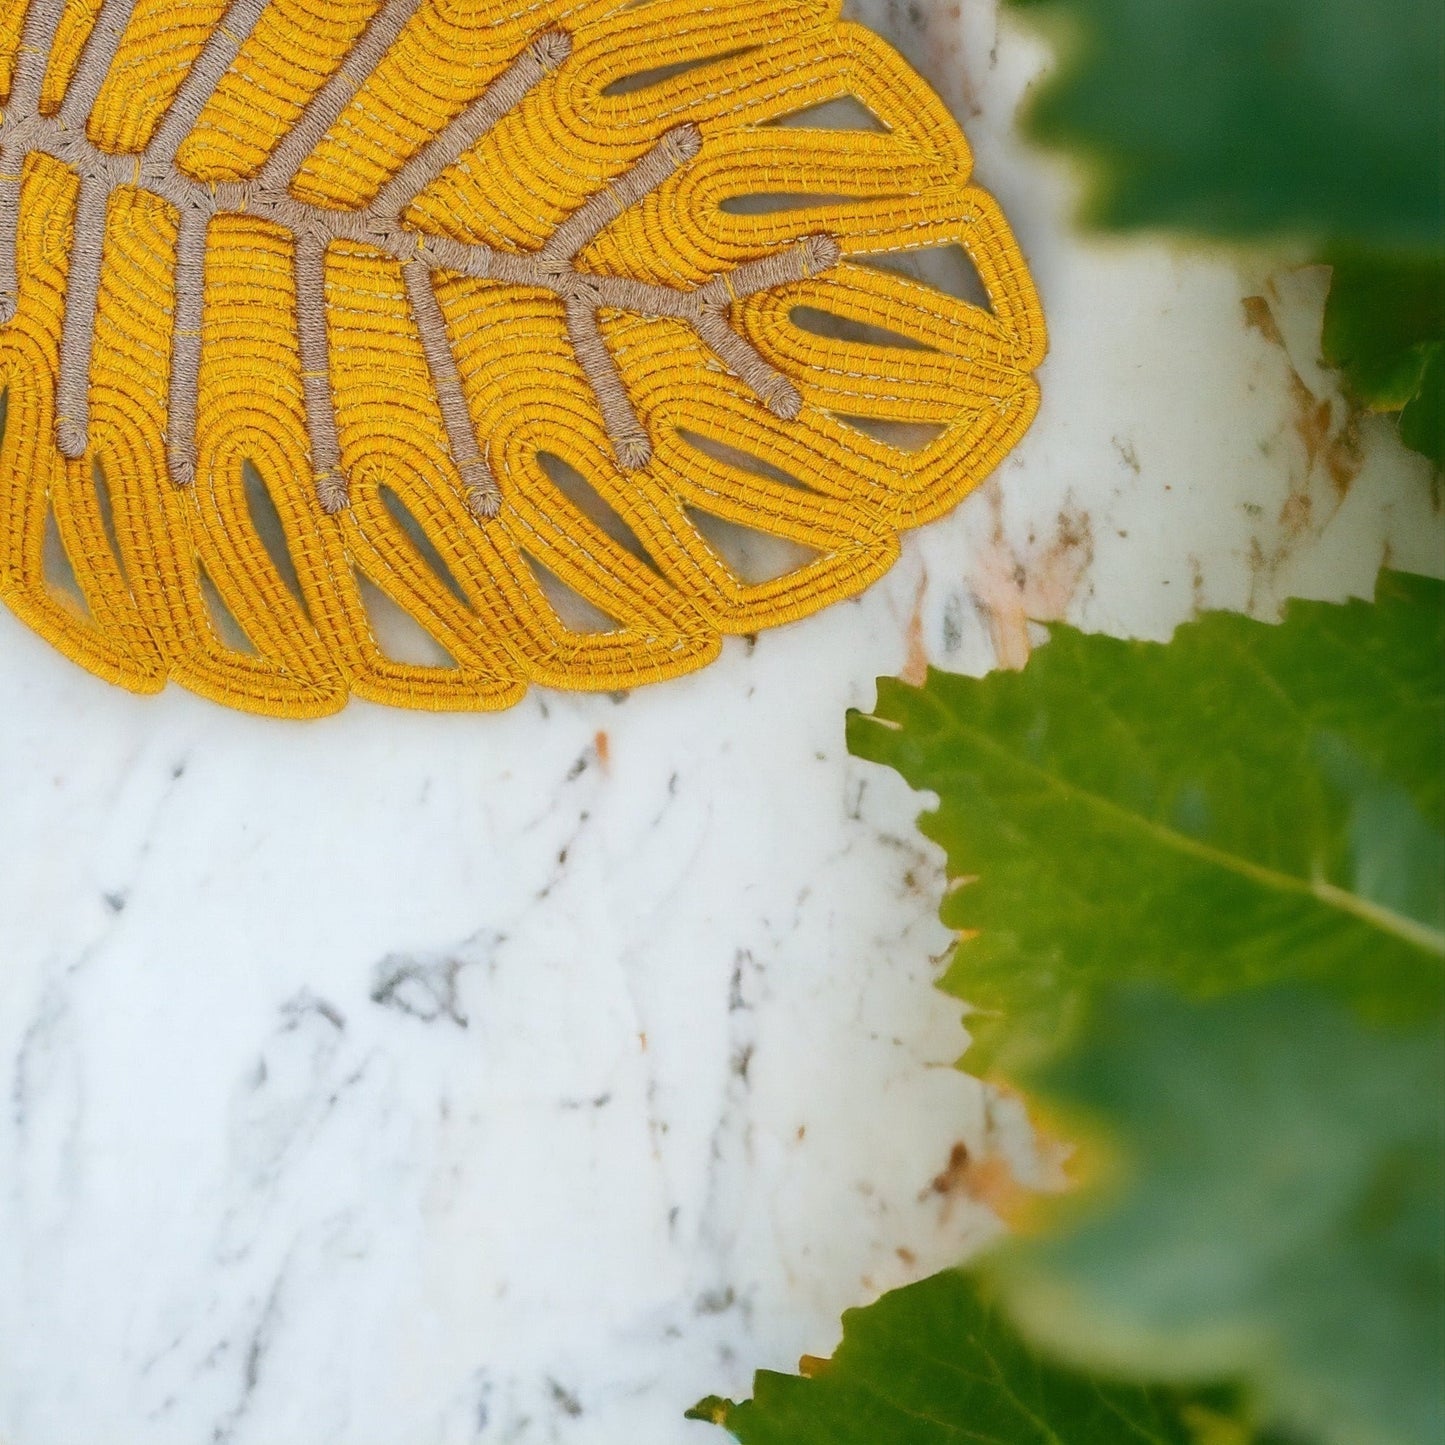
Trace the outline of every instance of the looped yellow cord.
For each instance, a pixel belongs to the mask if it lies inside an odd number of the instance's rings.
[[[689,672],[715,657],[722,637],[792,621],[868,586],[897,558],[899,532],[944,513],[991,471],[1033,418],[1045,335],[1034,287],[997,205],[970,182],[968,146],[940,102],[888,46],[817,0],[103,0],[0,0],[0,378],[7,412],[0,449],[0,598],[56,647],[97,674],[140,692],[175,681],[227,705],[297,718],[334,712],[351,695],[413,708],[493,709],[516,703],[528,684],[611,690]],[[365,594],[379,590],[426,632],[450,666],[394,659],[373,634]],[[974,306],[909,274],[908,253],[961,246],[988,295]],[[872,114],[869,129],[829,129],[808,112],[848,96]],[[785,568],[758,569],[728,538],[759,535],[787,553]],[[62,552],[75,586],[50,581]]]

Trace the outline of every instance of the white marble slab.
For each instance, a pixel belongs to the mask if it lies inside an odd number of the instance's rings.
[[[954,1005],[928,987],[948,937],[934,919],[941,861],[911,830],[918,802],[894,776],[846,757],[844,710],[870,702],[874,676],[935,663],[976,672],[1028,649],[1024,615],[1065,616],[1085,627],[1161,638],[1200,604],[1274,612],[1283,596],[1368,593],[1381,558],[1437,571],[1442,537],[1423,473],[1374,422],[1355,429],[1316,358],[1323,277],[1311,271],[1241,278],[1229,259],[1073,238],[1067,174],[1011,137],[1012,110],[1045,60],[1037,43],[997,24],[992,0],[906,5],[870,0],[856,11],[897,40],[957,110],[1034,266],[1054,335],[1041,419],[992,484],[950,518],[909,539],[897,570],[858,602],[727,651],[703,675],[615,699],[538,694],[501,717],[408,717],[361,705],[313,726],[233,716],[177,691],[140,701],[92,681],[0,614],[0,1080],[0,1439],[8,1445],[544,1445],[658,1445],[721,1438],[679,1415],[701,1393],[745,1391],[752,1370],[832,1348],[840,1309],[965,1254],[993,1231],[987,1211],[961,1191],[932,1188],[960,1140],[978,1157],[988,1146],[988,1100],[949,1065],[965,1045]]]

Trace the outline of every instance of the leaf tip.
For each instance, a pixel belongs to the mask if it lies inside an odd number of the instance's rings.
[[[685,1418],[715,1425],[726,1427],[731,1414],[737,1407],[734,1402],[721,1397],[708,1396],[685,1412]]]

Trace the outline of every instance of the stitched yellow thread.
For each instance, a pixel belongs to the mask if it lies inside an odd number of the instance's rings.
[[[0,598],[58,648],[95,673],[138,691],[174,681],[238,708],[301,718],[336,710],[350,694],[409,707],[485,709],[514,704],[530,681],[568,688],[623,688],[696,669],[716,654],[722,636],[789,622],[863,589],[896,559],[899,532],[944,513],[994,468],[1033,418],[1045,331],[1029,275],[995,202],[970,182],[967,144],[938,100],[886,45],[818,0],[104,0],[0,0],[0,379],[8,412],[0,449]],[[398,662],[374,637],[366,590],[375,587],[426,631],[453,666]],[[961,245],[989,296],[980,308],[902,273],[898,256]],[[775,575],[746,575],[708,518],[805,550]],[[807,125],[806,111],[847,95],[863,103],[882,127],[850,132]],[[84,605],[46,581],[47,531],[65,552]],[[279,523],[286,567],[257,519],[256,476]],[[596,631],[563,622],[564,592],[602,616]],[[229,646],[216,597],[246,638]]]

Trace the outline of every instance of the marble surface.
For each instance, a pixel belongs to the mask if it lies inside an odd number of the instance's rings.
[[[1018,1138],[1013,1108],[949,1068],[966,1043],[953,1005],[928,987],[948,938],[935,919],[941,860],[911,829],[920,802],[894,777],[845,755],[844,710],[869,703],[876,674],[1019,663],[1038,638],[1026,615],[1160,638],[1201,605],[1274,614],[1284,596],[1368,593],[1381,560],[1438,571],[1442,537],[1425,478],[1378,423],[1352,421],[1316,359],[1323,276],[1284,267],[1242,275],[1230,258],[1080,241],[1069,231],[1070,177],[1010,134],[1017,101],[1048,60],[1037,42],[999,24],[992,0],[949,5],[860,0],[853,12],[893,37],[955,108],[1035,267],[1054,337],[1040,421],[993,481],[950,518],[909,538],[895,572],[854,604],[728,650],[702,675],[617,698],[537,694],[501,717],[406,717],[363,705],[304,727],[233,716],[177,691],[140,701],[93,682],[0,614],[0,1080],[0,1439],[8,1445],[667,1445],[722,1437],[680,1415],[702,1393],[745,1391],[752,1371],[831,1350],[841,1309],[961,1256],[993,1234],[982,1170],[953,1166]]]

